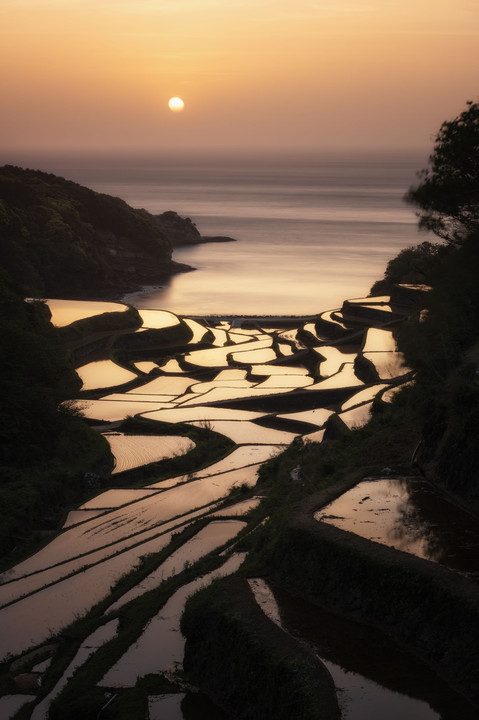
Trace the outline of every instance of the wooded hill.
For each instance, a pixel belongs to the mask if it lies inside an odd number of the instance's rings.
[[[172,262],[171,254],[178,235],[197,242],[200,235],[192,223],[170,212],[164,216],[154,216],[144,210],[132,209],[122,199],[99,193],[55,175],[7,165],[0,169],[0,263],[15,282],[20,293],[40,297],[117,297],[125,292],[138,289],[140,285],[158,283],[176,272],[190,268]]]

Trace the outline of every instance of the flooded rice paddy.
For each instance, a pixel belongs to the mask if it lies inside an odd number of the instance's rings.
[[[316,520],[332,524],[340,529],[355,533],[365,538],[446,566],[450,568],[479,576],[479,534],[476,520],[439,494],[437,490],[426,481],[417,477],[400,478],[380,478],[361,482],[315,514]]]
[[[129,435],[123,433],[115,432],[113,433],[104,433],[104,437],[108,440],[115,462],[113,473],[118,473],[180,454],[184,454],[195,447],[193,440],[181,436]]]
[[[127,310],[127,306],[121,303],[109,302],[94,302],[96,301],[81,302],[74,300],[50,299],[46,301],[51,313],[51,321],[54,326],[59,327],[64,327],[74,322],[105,313],[114,312],[122,312]]]
[[[112,387],[124,384],[136,379],[136,374],[114,363],[110,360],[102,360],[89,363],[76,369],[83,383],[82,390],[89,390],[101,388]]]
[[[181,667],[184,641],[178,628],[186,597],[221,574],[236,572],[245,555],[233,551],[238,533],[249,527],[249,515],[262,500],[251,496],[261,465],[286,447],[299,435],[312,442],[321,442],[330,416],[337,414],[349,429],[368,422],[374,398],[398,391],[393,385],[407,372],[390,329],[368,328],[362,337],[355,325],[356,346],[336,346],[333,340],[320,339],[314,319],[291,319],[290,326],[275,328],[271,320],[256,319],[243,328],[241,318],[217,320],[214,325],[201,318],[181,318],[170,312],[142,309],[143,329],[186,328],[179,348],[144,349],[121,367],[108,356],[77,369],[88,397],[79,396],[75,404],[108,440],[116,463],[112,478],[91,489],[90,497],[70,511],[61,529],[43,548],[0,575],[0,658],[18,654],[42,643],[103,602],[101,627],[111,629],[111,635],[85,638],[73,663],[46,699],[35,706],[34,720],[45,717],[51,699],[67,683],[70,670],[82,663],[117,631],[117,613],[129,603],[134,606],[145,593],[159,592],[168,579],[194,567],[203,557],[225,546],[224,564],[217,570],[184,582],[145,623],[142,633],[117,662],[105,670],[101,684],[108,688],[133,687],[140,677]],[[431,501],[425,490],[413,492],[413,510],[403,485],[386,491],[379,483],[359,489],[358,507],[343,499],[350,510],[323,509],[320,519],[329,522],[334,514],[346,522],[349,512],[352,531],[371,527],[381,508],[395,522],[385,531],[374,530],[373,538],[394,537],[399,549],[406,550],[407,527],[412,526],[413,547],[430,548],[429,560],[455,554],[452,543],[438,551],[437,518],[428,520],[427,539],[418,537],[416,518]],[[184,433],[188,425],[217,433],[232,441],[233,448],[187,472],[148,475],[142,486],[129,484],[129,470],[170,459],[181,460],[195,445]],[[348,697],[357,696],[355,707],[363,706],[363,715],[346,712],[344,718],[371,720],[371,697],[381,707],[383,692],[371,688],[367,674],[357,676],[346,667]],[[50,301],[57,325],[113,309],[108,304],[64,302]],[[183,717],[181,707],[184,695],[150,698],[149,717]],[[170,432],[146,435],[125,433],[117,425],[132,416],[170,425]],[[378,381],[367,384],[356,375],[354,361],[361,349],[377,370]],[[390,719],[395,702],[405,716],[419,720],[440,717],[390,698],[382,710]],[[301,407],[310,390],[343,390],[341,403],[326,406],[316,399]],[[121,592],[113,590],[120,580],[134,576],[145,557],[154,558],[154,568]],[[322,314],[322,320],[346,333],[349,327],[339,311]],[[0,697],[0,708],[21,705],[25,696]],[[345,686],[344,669],[333,669],[328,666],[340,688]],[[456,551],[464,558],[470,538],[467,530]],[[274,398],[276,410],[272,413],[263,407],[267,398]],[[256,587],[258,602],[262,591],[269,605],[272,591]],[[185,530],[187,538],[171,549],[169,544]],[[237,494],[226,505],[225,501],[233,489]],[[121,385],[131,383],[123,393]],[[116,392],[104,394],[112,386]]]
[[[392,639],[373,629],[334,615],[298,598],[294,598],[279,588],[269,586],[263,579],[249,580],[254,597],[267,616],[284,630],[304,643],[316,653],[333,678],[343,720],[405,720],[454,720],[459,717],[464,720],[474,720],[474,711],[456,695],[448,690],[443,681],[424,664],[402,647],[396,645]]]

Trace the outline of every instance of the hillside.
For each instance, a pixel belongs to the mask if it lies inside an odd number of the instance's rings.
[[[171,260],[172,246],[203,241],[191,220],[181,218],[171,211],[156,217],[145,211],[131,208],[121,199],[98,193],[60,177],[39,171],[4,165],[0,170],[0,264],[15,282],[19,292],[25,295],[67,297],[117,297],[125,292],[135,290],[143,284],[157,283],[177,272],[190,269]]]

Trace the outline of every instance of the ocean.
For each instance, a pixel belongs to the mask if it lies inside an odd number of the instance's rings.
[[[232,314],[263,315],[309,315],[339,307],[344,299],[367,296],[373,282],[382,277],[388,261],[402,249],[426,239],[418,231],[414,210],[401,200],[409,186],[415,182],[415,173],[426,163],[419,157],[363,157],[353,158],[238,158],[134,158],[60,159],[39,167],[62,175],[98,191],[118,196],[135,207],[142,207],[153,213],[173,210],[192,219],[203,235],[223,235],[235,238],[235,243],[212,243],[175,250],[173,259],[195,267],[195,271],[176,275],[163,287],[150,288],[129,298],[137,307],[166,309],[184,315]]]

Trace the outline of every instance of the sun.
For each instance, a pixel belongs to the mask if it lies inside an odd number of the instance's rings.
[[[174,112],[179,112],[183,111],[184,107],[184,101],[179,97],[175,96],[175,97],[170,98],[168,102],[169,109]]]

